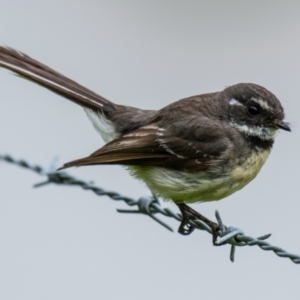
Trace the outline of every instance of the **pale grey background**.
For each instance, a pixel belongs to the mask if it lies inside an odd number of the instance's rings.
[[[248,234],[254,236],[273,232],[270,242],[300,255],[299,228],[299,162],[300,66],[300,1],[120,1],[23,1],[1,0],[0,5],[0,44],[14,47],[45,63],[117,103],[155,109],[186,96],[223,89],[225,86],[240,82],[254,82],[267,87],[281,99],[293,128],[292,134],[284,132],[280,133],[271,156],[257,179],[241,191],[222,201],[199,205],[194,207],[213,219],[215,209],[219,209],[226,224],[239,226]],[[34,190],[31,185],[45,179],[0,161],[0,299],[299,299],[300,266],[254,247],[238,249],[234,265],[229,260],[229,247],[212,248],[210,236],[202,231],[188,237],[172,234],[144,216],[118,214],[115,209],[123,205],[75,188],[49,186]],[[0,151],[46,166],[59,154],[59,164],[89,154],[103,144],[80,108],[58,96],[29,82],[17,78],[5,70],[0,70]],[[101,166],[69,170],[73,175],[88,180],[93,180],[102,187],[134,197],[150,194],[144,185],[132,178],[121,167]],[[176,229],[177,223],[166,220]]]

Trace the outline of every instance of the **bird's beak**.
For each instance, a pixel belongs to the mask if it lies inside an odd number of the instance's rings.
[[[276,124],[278,128],[282,129],[283,130],[291,132],[291,129],[289,125],[287,125],[289,124],[283,121],[280,121],[282,122]]]

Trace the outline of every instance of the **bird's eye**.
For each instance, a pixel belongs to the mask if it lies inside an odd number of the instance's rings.
[[[259,112],[259,107],[254,105],[250,105],[248,108],[248,112],[251,116],[255,116],[259,114],[260,110]]]

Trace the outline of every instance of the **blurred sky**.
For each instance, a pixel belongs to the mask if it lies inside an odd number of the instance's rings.
[[[299,129],[300,99],[299,79],[300,75],[300,1],[182,1],[160,0],[146,1],[130,0],[66,1],[0,0],[0,44],[15,47],[117,103],[145,108],[157,109],[183,97],[220,90],[226,86],[240,82],[253,82],[264,86],[277,95],[285,108],[287,118],[292,124],[292,133],[283,132],[278,135],[273,152],[257,179],[239,192],[222,201],[193,206],[207,216],[213,219],[215,209],[219,210],[226,225],[238,226],[251,236],[273,233],[269,241],[292,252],[300,254],[299,229],[299,159],[300,133]],[[229,260],[229,246],[213,247],[208,233],[198,231],[187,237],[169,232],[146,216],[117,214],[116,209],[124,205],[76,188],[50,185],[34,190],[32,185],[45,179],[25,170],[0,162],[0,299],[249,299],[299,299],[299,265],[255,247],[238,248],[234,265]],[[0,126],[1,154],[6,153],[49,168],[55,156],[59,157],[57,165],[89,154],[104,145],[80,107],[36,85],[11,75],[7,70],[0,70]],[[69,170],[72,175],[94,182],[103,188],[136,198],[150,194],[147,189],[118,166],[96,166]],[[178,223],[166,220],[176,231]],[[175,210],[173,204],[162,204]]]

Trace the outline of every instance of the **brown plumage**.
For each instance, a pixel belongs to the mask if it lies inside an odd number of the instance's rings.
[[[177,101],[157,111],[140,109],[113,103],[26,55],[10,48],[0,47],[0,66],[8,69],[82,106],[96,129],[107,143],[101,148],[87,157],[67,163],[61,168],[86,165],[109,164],[119,164],[128,166],[132,174],[145,182],[153,193],[165,199],[171,199],[176,203],[219,200],[242,188],[256,176],[267,158],[273,145],[276,132],[279,128],[290,131],[288,124],[284,122],[284,112],[279,100],[270,91],[256,84],[244,83],[231,86],[219,92],[194,96]],[[180,228],[182,234],[183,230],[185,219]]]

